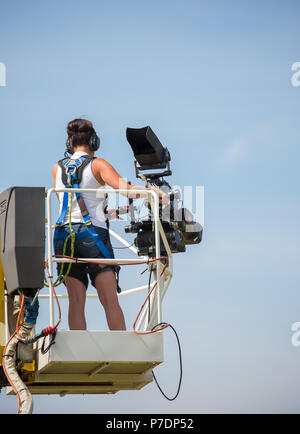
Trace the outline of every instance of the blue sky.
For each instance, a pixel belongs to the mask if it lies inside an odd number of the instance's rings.
[[[122,175],[135,182],[133,156],[125,135],[126,128],[150,125],[171,154],[173,175],[167,180],[174,185],[205,185],[205,230],[202,244],[188,248],[186,253],[174,255],[175,274],[164,303],[164,320],[174,325],[180,337],[183,353],[183,385],[179,397],[172,403],[165,400],[153,384],[138,392],[121,392],[114,396],[34,397],[35,412],[155,413],[222,412],[299,412],[300,384],[299,366],[300,349],[291,345],[291,325],[300,319],[299,266],[299,139],[300,87],[291,86],[292,64],[300,60],[299,1],[236,1],[157,0],[147,1],[41,1],[0,2],[0,61],[6,65],[6,87],[0,87],[1,191],[13,185],[36,185],[51,186],[51,166],[63,155],[66,123],[75,117],[84,116],[92,120],[101,138],[100,155],[111,163]],[[166,363],[156,371],[162,386],[171,394],[178,378],[177,345],[170,331],[166,331]],[[4,390],[0,396],[2,413],[16,413],[15,397],[5,397]],[[122,299],[128,326],[133,322],[137,306]],[[88,325],[96,328],[104,315],[92,305]],[[136,279],[131,269],[122,271],[123,287]],[[40,321],[47,326],[46,307],[41,307]]]

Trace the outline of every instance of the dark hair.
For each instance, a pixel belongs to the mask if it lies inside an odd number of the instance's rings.
[[[68,123],[67,128],[67,132],[68,136],[72,141],[72,146],[74,147],[82,145],[88,145],[90,139],[92,135],[95,131],[93,127],[93,123],[88,120],[79,118],[73,120]]]

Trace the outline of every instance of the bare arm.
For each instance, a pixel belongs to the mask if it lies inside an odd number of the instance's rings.
[[[106,183],[114,189],[123,189],[128,191],[128,193],[124,193],[122,194],[130,198],[138,198],[144,196],[134,193],[130,193],[130,190],[152,190],[157,192],[160,199],[165,201],[168,196],[163,192],[157,188],[153,187],[147,188],[135,185],[128,184],[126,180],[122,177],[119,174],[108,162],[100,158],[96,158],[93,162],[92,170],[94,175],[100,184]]]

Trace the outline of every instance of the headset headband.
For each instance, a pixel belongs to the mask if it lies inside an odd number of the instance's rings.
[[[95,131],[93,131],[93,132],[89,140],[89,141],[88,145],[91,151],[93,151],[93,152],[98,150],[100,145],[100,139],[98,135],[97,135]],[[73,148],[72,139],[71,137],[68,137],[66,141],[66,152],[70,154],[73,154],[74,152]]]

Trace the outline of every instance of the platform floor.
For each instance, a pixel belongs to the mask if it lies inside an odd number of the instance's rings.
[[[69,394],[113,394],[121,390],[138,390],[150,383],[152,379],[152,369],[163,361],[163,337],[161,332],[145,335],[138,335],[131,331],[58,331],[56,336],[55,343],[45,355],[41,353],[42,340],[38,341],[35,357],[36,369],[34,374],[26,382],[32,394],[58,394],[62,396]]]

